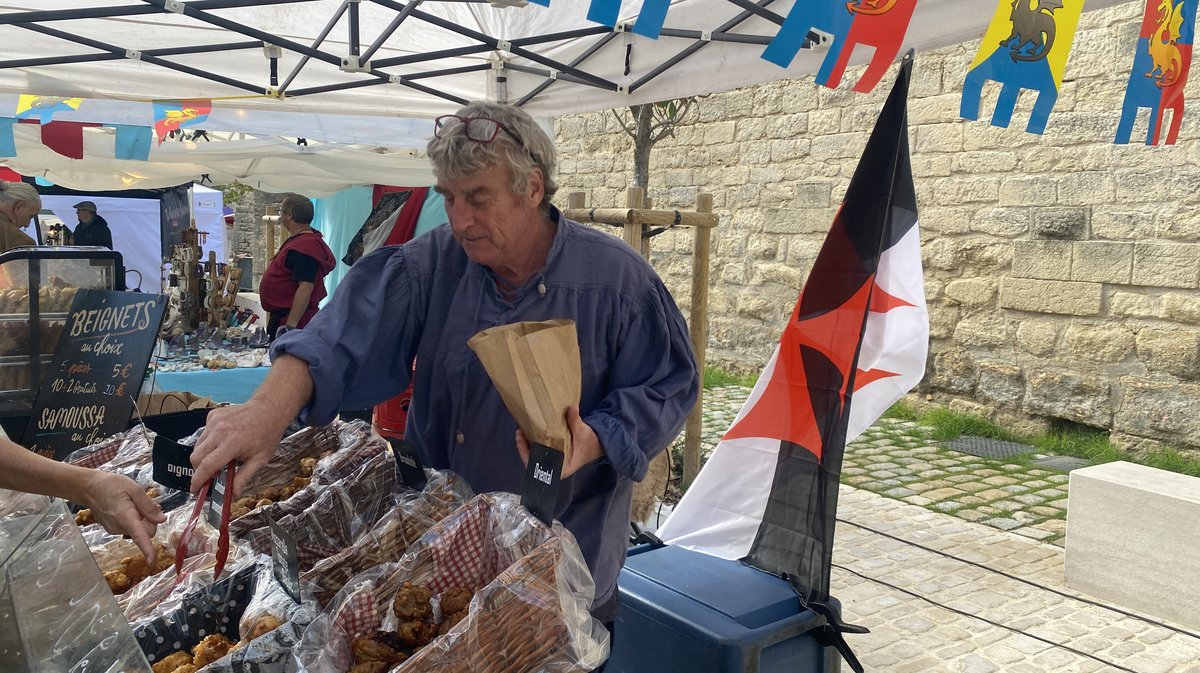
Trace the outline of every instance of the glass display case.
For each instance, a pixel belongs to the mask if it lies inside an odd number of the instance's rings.
[[[64,502],[60,500],[0,489],[0,671],[7,673],[151,673],[151,669],[132,634],[128,624]]]
[[[20,247],[0,254],[0,419],[29,414],[46,367],[52,357],[76,291],[80,289],[125,290],[125,272],[120,253],[100,247]]]

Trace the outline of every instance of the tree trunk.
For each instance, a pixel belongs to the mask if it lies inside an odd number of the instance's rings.
[[[653,145],[651,141],[651,133],[653,122],[653,108],[651,104],[630,106],[630,111],[636,122],[636,129],[634,137],[634,167],[633,186],[640,187],[644,190],[648,190],[649,164],[650,156]]]

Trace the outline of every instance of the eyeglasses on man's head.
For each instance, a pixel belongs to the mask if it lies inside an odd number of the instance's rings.
[[[463,117],[456,115],[444,115],[435,119],[434,137],[441,138],[446,137],[452,129],[461,125],[465,125],[465,134],[468,139],[483,144],[491,143],[501,130],[510,136],[521,148],[525,149],[524,141],[510,129],[499,121],[484,117]]]

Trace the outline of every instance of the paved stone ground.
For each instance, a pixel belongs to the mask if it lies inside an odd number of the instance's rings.
[[[928,431],[914,423],[883,420],[846,448],[832,578],[832,593],[842,602],[846,620],[870,628],[872,633],[848,638],[868,671],[894,673],[1104,673],[1120,671],[1143,673],[1200,673],[1200,635],[1155,619],[1126,614],[1119,606],[1105,606],[1065,586],[1063,541],[1067,511],[1067,474],[1024,464],[1001,463],[945,449],[930,440]],[[703,447],[709,452],[736,415],[750,390],[741,386],[705,390]]]

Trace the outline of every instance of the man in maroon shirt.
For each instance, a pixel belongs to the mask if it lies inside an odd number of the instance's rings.
[[[260,302],[269,315],[267,330],[272,340],[287,330],[304,327],[318,311],[318,304],[327,294],[322,280],[336,265],[335,257],[319,232],[311,228],[314,211],[312,201],[298,194],[291,193],[284,196],[278,220],[289,235],[271,260],[259,286]]]

